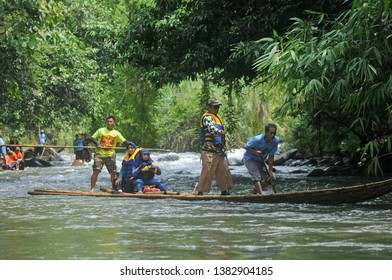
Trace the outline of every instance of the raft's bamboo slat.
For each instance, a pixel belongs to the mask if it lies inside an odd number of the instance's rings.
[[[126,193],[114,194],[105,191],[91,193],[88,191],[77,191],[37,189],[37,190],[27,192],[32,195],[59,195],[82,196],[112,197],[135,198],[153,199],[168,198],[196,201],[200,201],[217,200],[231,202],[271,203],[305,203],[310,204],[333,205],[347,203],[355,203],[375,198],[392,192],[392,179],[382,181],[348,187],[328,189],[303,191],[286,193],[282,193],[262,195],[211,195],[207,194],[203,195],[172,193],[165,194],[159,193],[133,194]]]

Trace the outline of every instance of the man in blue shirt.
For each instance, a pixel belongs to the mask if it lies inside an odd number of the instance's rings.
[[[76,134],[75,137],[75,139],[73,143],[75,156],[75,160],[80,161],[78,162],[84,163],[84,154],[83,156],[84,146],[82,137],[78,134]]]
[[[279,140],[276,134],[277,129],[276,125],[272,124],[267,124],[265,127],[265,133],[255,136],[244,146],[245,150],[246,150],[243,157],[243,161],[250,175],[254,185],[254,189],[251,193],[257,194],[261,194],[263,189],[267,186],[267,182],[273,180],[273,171],[274,155],[277,153]],[[267,168],[264,161],[268,160],[268,170],[265,169]]]
[[[7,154],[6,147],[7,146],[0,146],[0,159],[1,159]],[[0,144],[4,145],[5,144],[3,138],[2,134],[0,134]]]
[[[41,130],[39,135],[38,136],[38,144],[43,145],[44,145],[46,140],[46,136],[44,132],[44,130]]]

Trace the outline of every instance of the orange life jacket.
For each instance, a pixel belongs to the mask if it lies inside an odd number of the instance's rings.
[[[21,159],[22,161],[23,157],[23,154],[19,151],[17,151],[13,152],[15,153],[17,159]]]

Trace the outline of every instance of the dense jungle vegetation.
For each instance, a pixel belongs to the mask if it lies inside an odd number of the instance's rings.
[[[35,144],[39,129],[45,128],[51,144],[70,145],[76,133],[85,132],[91,135],[96,129],[103,126],[107,115],[116,115],[117,127],[124,136],[140,145],[184,151],[198,150],[198,123],[209,97],[217,97],[224,103],[220,113],[224,118],[230,148],[240,147],[254,135],[261,133],[266,122],[275,122],[278,126],[278,135],[286,147],[295,147],[306,155],[322,155],[327,153],[354,154],[353,158],[364,162],[366,174],[379,175],[388,170],[392,152],[392,118],[391,113],[392,91],[392,9],[389,0],[316,0],[312,1],[288,0],[77,0],[0,0],[0,129],[6,142],[16,138],[22,143]]]

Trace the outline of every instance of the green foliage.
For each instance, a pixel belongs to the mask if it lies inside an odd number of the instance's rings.
[[[112,114],[117,117],[117,127],[125,137],[143,146],[170,148],[180,151],[198,149],[199,136],[198,121],[207,101],[211,97],[220,98],[224,104],[221,110],[228,133],[229,147],[241,147],[250,137],[261,132],[266,122],[285,122],[272,116],[272,108],[279,107],[282,96],[277,87],[269,82],[251,83],[256,75],[252,65],[254,59],[263,51],[263,43],[257,40],[261,37],[284,32],[289,24],[289,18],[301,15],[304,9],[312,9],[328,13],[341,9],[339,0],[326,1],[266,0],[239,1],[175,0],[164,1],[142,0],[81,0],[77,1],[65,0],[0,0],[0,96],[4,110],[0,110],[1,128],[9,136],[24,137],[30,141],[36,141],[36,131],[43,126],[47,132],[51,143],[67,144],[71,142],[76,132],[92,133],[98,128],[103,126],[106,116]],[[325,86],[316,76],[306,92],[318,87],[320,96]],[[379,49],[372,51],[369,55],[383,52]],[[372,75],[372,70],[357,75]],[[157,91],[156,85],[166,85]],[[343,81],[339,88],[348,87]],[[366,124],[364,120],[359,119],[358,123]]]
[[[30,130],[35,131],[42,127],[59,135],[65,130],[72,128],[76,130],[88,130],[90,126],[88,122],[91,115],[94,122],[96,114],[104,105],[99,104],[100,96],[106,93],[107,85],[113,81],[113,77],[111,68],[117,55],[115,45],[116,36],[120,26],[119,22],[126,20],[125,13],[121,18],[119,11],[115,20],[113,20],[114,11],[118,11],[121,1],[114,0],[108,1],[103,5],[101,1],[90,0],[78,1],[54,1],[50,0],[30,1],[2,1],[0,7],[0,57],[2,62],[0,66],[0,96],[2,100],[2,105],[8,109],[0,111],[0,115],[4,121],[5,128],[10,130],[9,134],[19,135],[19,131]]]
[[[280,115],[291,114],[295,116],[305,116],[317,126],[325,131],[324,135],[329,134],[329,128],[334,126],[339,139],[339,130],[344,133],[350,132],[347,136],[356,135],[358,139],[358,145],[362,150],[362,155],[370,155],[368,173],[377,174],[377,170],[382,172],[378,160],[379,155],[392,150],[379,147],[378,143],[384,142],[392,133],[390,104],[392,100],[391,51],[391,38],[392,28],[391,21],[392,11],[386,1],[374,0],[356,2],[351,11],[344,13],[336,20],[331,22],[320,20],[312,22],[306,21],[296,18],[292,30],[283,37],[275,37],[273,41],[265,39],[261,41],[266,43],[266,51],[256,62],[256,66],[261,73],[267,73],[269,77],[286,84],[286,99],[279,113]],[[322,123],[317,121],[322,117]]]
[[[289,26],[289,18],[300,15],[304,9],[324,10],[329,13],[340,9],[341,1],[331,1],[329,6],[323,6],[324,1],[305,2],[288,0],[271,1],[267,0],[237,1],[215,1],[199,0],[195,1],[179,0],[168,1],[164,0],[144,5],[133,5],[129,17],[129,22],[122,36],[119,46],[121,54],[129,64],[142,69],[143,77],[158,86],[180,82],[187,79],[195,80],[203,75],[203,87],[198,101],[201,108],[205,109],[206,100],[211,96],[216,96],[215,91],[209,91],[210,83],[221,86],[223,92],[222,99],[226,101],[226,107],[221,113],[224,117],[230,146],[235,147],[244,139],[243,134],[248,136],[248,125],[241,122],[242,107],[240,101],[248,96],[241,97],[242,90],[255,76],[255,72],[252,66],[254,60],[262,50],[262,45],[256,39],[271,34],[273,29],[282,32]],[[254,127],[260,127],[256,120]],[[186,131],[191,134],[192,129]],[[191,147],[195,146],[191,140]],[[262,102],[264,106],[268,102]]]
[[[112,115],[116,116],[117,122],[116,127],[125,137],[141,146],[148,147],[154,147],[157,142],[155,124],[156,119],[160,117],[156,112],[155,107],[158,101],[158,94],[155,88],[147,81],[142,80],[140,73],[137,69],[126,65],[126,66],[115,68],[115,73],[117,77],[107,91],[101,98],[99,104],[106,104],[100,110],[98,114],[102,116]],[[103,126],[105,117],[99,120],[99,127]]]
[[[125,11],[126,8],[122,0],[112,0],[103,2],[99,0],[81,0],[77,1],[69,0],[60,0],[63,4],[63,12],[65,16],[65,25],[69,31],[73,33],[73,35],[81,40],[88,46],[95,50],[93,58],[99,66],[99,72],[105,74],[106,82],[113,83],[114,75],[113,65],[118,58],[117,45],[119,34],[125,24],[127,19]]]
[[[198,103],[199,96],[202,90],[203,83],[199,80],[194,82],[188,80],[183,82],[176,86],[170,86],[168,85],[160,89],[161,97],[156,105],[157,117],[155,121],[156,127],[158,127],[157,134],[158,146],[161,147],[178,151],[185,151],[198,150],[199,146],[199,132],[198,128],[201,114],[200,115]]]
[[[276,123],[280,127],[288,127],[285,120],[272,119],[272,112],[275,106],[279,106],[279,91],[267,84],[255,84],[244,87],[238,95],[233,101],[231,109],[228,105],[228,101],[225,92],[227,89],[213,85],[208,82],[208,77],[203,76],[195,81],[188,80],[183,82],[178,85],[168,85],[160,89],[160,95],[159,102],[156,107],[158,117],[156,120],[158,146],[179,151],[199,151],[199,124],[201,115],[207,108],[206,104],[211,97],[215,97],[221,100],[223,104],[219,113],[222,117],[227,131],[227,116],[232,109],[237,117],[236,121],[237,129],[227,134],[228,146],[230,149],[243,147],[244,143],[248,141],[251,137],[264,131],[264,127],[267,123],[272,122]],[[278,129],[278,133],[280,138],[284,141],[286,132],[282,129]],[[203,110],[199,110],[200,106]]]
[[[29,129],[29,121],[35,117],[31,115],[31,111],[25,109],[25,101],[35,101],[31,97],[33,92],[36,88],[33,79],[34,74],[31,65],[34,53],[41,50],[43,42],[52,37],[56,36],[56,32],[52,29],[61,22],[63,18],[58,4],[54,1],[30,1],[24,0],[18,1],[12,0],[8,1],[0,0],[0,8],[0,98],[2,101],[2,107],[8,110],[0,110],[0,116],[5,126],[23,130],[25,124]]]
[[[48,126],[55,125],[50,119],[46,118],[43,112],[47,111],[52,112],[52,116],[60,116],[65,121],[71,121],[75,118],[87,115],[92,110],[92,106],[96,100],[94,98],[100,90],[99,83],[103,76],[99,74],[97,62],[92,58],[94,54],[94,50],[87,47],[70,33],[59,31],[55,42],[47,42],[43,51],[34,55],[34,63],[32,63],[34,72],[34,80],[35,84],[40,85],[31,99],[25,102],[28,110],[32,110],[33,115],[39,123],[44,123]],[[51,93],[50,97],[41,93]]]
[[[187,78],[195,78],[199,75],[217,68],[223,70],[214,72],[216,81],[224,81],[226,85],[235,80],[243,78],[250,80],[256,76],[251,63],[259,54],[261,50],[258,44],[254,44],[258,38],[271,34],[272,30],[284,31],[289,24],[289,18],[300,15],[304,9],[325,9],[329,11],[336,10],[335,2],[342,3],[339,1],[335,1],[327,7],[323,6],[324,1],[303,2],[295,0],[245,0],[233,1],[221,0],[217,1],[203,0],[192,1],[184,0],[157,0],[154,5],[145,5],[135,6],[131,11],[129,23],[123,35],[120,46],[121,51],[130,63],[142,68],[147,78],[157,85],[168,83],[177,83]]]

